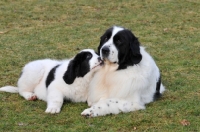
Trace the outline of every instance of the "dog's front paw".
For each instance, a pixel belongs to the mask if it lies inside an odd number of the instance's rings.
[[[83,116],[88,117],[92,117],[93,115],[93,110],[90,108],[86,109],[80,114]]]
[[[56,107],[48,107],[45,112],[48,113],[53,114],[60,113],[60,108]]]
[[[96,110],[94,105],[93,107],[86,109],[80,114],[83,116],[88,117],[92,117],[101,116],[98,114],[98,110],[97,108]]]

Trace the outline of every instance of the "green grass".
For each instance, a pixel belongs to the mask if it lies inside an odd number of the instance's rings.
[[[163,82],[167,89],[162,98],[158,101],[148,104],[145,110],[128,113],[123,113],[116,115],[110,115],[103,117],[92,118],[86,119],[79,114],[87,107],[87,103],[65,103],[60,114],[52,115],[44,113],[46,107],[46,103],[41,101],[27,101],[17,94],[4,93],[0,93],[0,127],[1,131],[90,131],[108,131],[112,132],[139,131],[180,132],[184,131],[189,132],[195,132],[200,131],[200,59],[200,28],[199,24],[200,20],[200,2],[197,0],[181,0],[177,1],[169,0],[148,0],[144,1],[140,0],[127,0],[123,1],[119,0],[114,1],[110,0],[96,0],[92,1],[88,0],[62,0],[58,1],[54,0],[34,0],[30,1],[20,0],[2,0],[0,3],[0,86],[11,85],[16,85],[22,67],[28,62],[33,60],[45,58],[62,59],[71,57],[77,53],[80,49],[91,48],[96,49],[99,43],[99,39],[106,29],[113,25],[119,25],[131,29],[139,39],[143,46],[147,47],[147,51],[151,53],[159,67],[162,73]],[[190,122],[190,125],[184,126],[180,123],[185,119]]]

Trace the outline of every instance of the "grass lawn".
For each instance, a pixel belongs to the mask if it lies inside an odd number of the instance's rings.
[[[33,60],[46,58],[61,59],[72,57],[81,49],[90,48],[96,49],[99,43],[99,39],[106,29],[113,25],[123,26],[133,31],[139,39],[143,46],[147,47],[147,51],[153,56],[162,73],[163,84],[166,86],[167,90],[161,99],[147,105],[145,110],[133,112],[94,118],[84,118],[79,114],[87,107],[87,103],[65,103],[60,114],[52,115],[44,113],[46,107],[46,103],[42,101],[27,101],[17,94],[4,93],[0,92],[0,131],[34,131],[38,132],[47,131],[81,131],[85,132],[90,131],[99,131],[120,132],[135,131],[182,132],[196,132],[200,131],[200,7],[200,1],[196,0],[114,0],[58,0],[0,0],[0,86],[11,85],[16,85],[22,67],[28,62]]]

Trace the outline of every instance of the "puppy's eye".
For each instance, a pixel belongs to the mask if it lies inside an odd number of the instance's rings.
[[[92,56],[93,55],[89,54],[85,57],[88,59],[92,58]]]
[[[108,39],[109,38],[105,37],[104,41],[107,41]]]

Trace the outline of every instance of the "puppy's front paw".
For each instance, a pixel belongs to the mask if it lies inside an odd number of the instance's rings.
[[[60,108],[56,107],[48,107],[45,112],[48,113],[53,114],[60,113]]]

